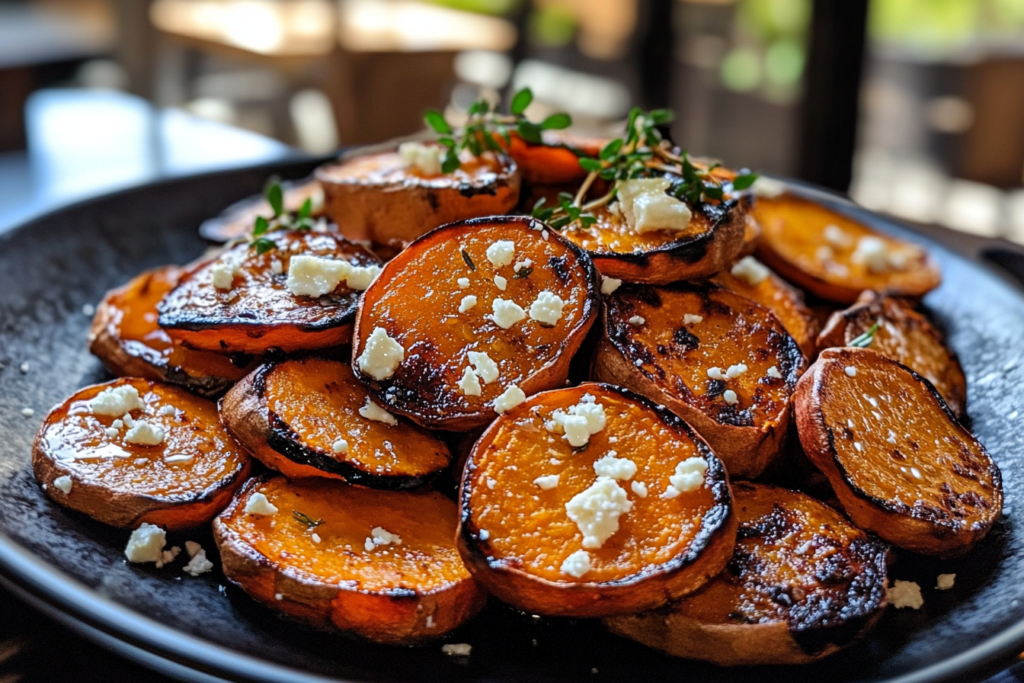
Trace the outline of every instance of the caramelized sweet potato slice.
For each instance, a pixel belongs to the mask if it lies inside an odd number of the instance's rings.
[[[826,475],[848,516],[861,528],[872,531],[895,545],[917,552],[946,557],[964,553],[985,536],[1002,511],[1001,473],[981,443],[959,424],[933,386],[910,369],[872,350],[849,347],[825,350],[800,381],[794,401],[800,441],[810,461]]]
[[[919,297],[938,286],[941,278],[937,265],[922,248],[876,232],[864,224],[812,201],[788,193],[775,197],[761,197],[756,202],[752,211],[763,230],[757,253],[758,257],[783,277],[817,297],[849,305],[865,290],[886,291],[895,295]]]
[[[803,293],[788,283],[766,267],[753,260],[743,260],[729,269],[724,270],[713,278],[712,282],[736,293],[751,299],[772,311],[786,330],[795,340],[806,358],[810,359],[814,357],[817,346],[817,337],[820,327],[813,311],[806,305]]]
[[[137,378],[126,378],[84,388],[53,409],[44,421],[34,442],[32,460],[35,476],[51,499],[108,525],[132,529],[144,522],[175,530],[205,525],[227,505],[250,471],[250,458],[220,425],[215,404],[180,388]]]
[[[713,285],[678,284],[661,288],[623,286],[606,299],[602,333],[592,370],[594,379],[624,386],[666,406],[693,426],[724,462],[732,478],[758,477],[779,455],[789,422],[791,396],[806,363],[797,345],[770,310],[747,298]]]
[[[680,418],[629,391],[608,385],[587,384],[540,393],[498,418],[477,441],[465,467],[461,487],[461,517],[458,546],[471,573],[497,597],[518,608],[535,614],[587,617],[629,613],[653,608],[699,588],[726,565],[735,541],[735,523],[725,469],[708,446]]]
[[[486,595],[464,566],[454,545],[457,517],[456,504],[435,491],[409,492],[374,491],[322,479],[287,480],[281,476],[251,479],[213,524],[225,576],[264,606],[321,628],[334,628],[381,644],[410,645],[439,637],[472,618],[484,606]]]
[[[226,353],[262,354],[275,349],[286,352],[340,345],[350,341],[354,318],[361,291],[350,286],[350,280],[344,279],[332,290],[319,297],[309,294],[310,288],[297,295],[289,286],[289,268],[295,256],[311,256],[346,262],[357,268],[378,268],[380,260],[366,249],[334,234],[306,231],[273,232],[265,236],[277,246],[262,254],[247,244],[238,245],[212,260],[193,267],[159,304],[159,324],[173,340],[191,348]]]
[[[109,291],[97,308],[89,334],[89,348],[114,375],[146,378],[183,386],[203,396],[217,397],[256,366],[253,360],[245,356],[231,356],[187,348],[175,343],[157,324],[157,303],[176,286],[185,269],[175,266],[165,266],[141,274],[122,287]]]
[[[498,143],[506,148],[520,170],[524,183],[531,186],[561,185],[580,184],[588,174],[580,165],[578,160],[581,156],[596,157],[608,140],[600,138],[581,137],[562,131],[545,131],[542,135],[543,144],[528,143],[515,133],[510,134],[511,145],[507,145],[502,138],[498,137]]]
[[[228,392],[221,405],[222,419],[229,432],[259,460],[291,478],[328,477],[377,488],[407,488],[419,485],[448,466],[451,455],[444,443],[420,428],[394,416],[368,412],[369,394],[355,379],[348,363],[311,357],[263,365]]]
[[[681,231],[659,230],[638,233],[630,227],[621,212],[607,206],[592,211],[598,222],[584,229],[576,222],[562,231],[565,237],[587,251],[602,275],[630,282],[663,284],[684,280],[709,277],[722,269],[739,255],[744,243],[746,199],[717,203],[705,202],[691,208],[693,215],[687,228]]]
[[[443,226],[413,243],[388,264],[366,292],[360,306],[352,352],[354,370],[382,406],[430,428],[461,430],[485,425],[511,401],[564,383],[572,356],[580,346],[597,315],[599,289],[596,269],[579,249],[537,221],[524,217],[491,217]]]
[[[869,332],[876,322],[880,324],[872,336],[869,348],[903,364],[929,380],[944,398],[949,408],[959,417],[965,416],[966,398],[966,378],[955,353],[946,346],[941,335],[924,316],[914,310],[903,300],[866,291],[855,306],[833,314],[817,340],[821,348],[846,346],[859,337]]]
[[[607,618],[605,622],[611,631],[674,655],[729,666],[800,664],[824,658],[851,644],[872,626],[883,613],[887,603],[886,547],[847,522],[841,514],[807,495],[767,485],[741,482],[732,485],[739,528],[735,554],[725,570],[698,592],[664,608],[647,613]]]
[[[406,164],[396,151],[388,151],[357,156],[317,169],[316,174],[324,189],[327,216],[337,223],[341,232],[351,239],[369,241],[375,244],[401,247],[437,227],[451,222],[483,216],[508,213],[517,205],[520,188],[520,175],[516,163],[507,157],[498,158],[489,153],[479,158],[464,152],[461,167],[448,174],[429,175]]]
[[[206,220],[200,225],[199,232],[204,239],[221,243],[248,236],[252,231],[257,216],[271,217],[274,210],[263,196],[254,196],[240,201],[229,207],[219,216]],[[324,205],[323,189],[317,179],[312,177],[299,181],[282,183],[284,212],[296,215],[306,200],[310,200],[312,210],[311,217],[318,218],[323,215]]]

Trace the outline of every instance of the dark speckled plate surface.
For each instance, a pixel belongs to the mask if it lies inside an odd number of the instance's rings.
[[[85,337],[89,319],[81,309],[143,269],[169,262],[187,262],[204,250],[195,227],[229,203],[257,191],[272,170],[287,178],[305,176],[313,164],[235,171],[147,186],[81,204],[46,216],[0,236],[0,579],[43,609],[74,624],[89,635],[136,658],[191,679],[405,681],[736,681],[959,680],[1004,661],[1024,648],[1024,546],[1022,539],[1024,481],[1019,474],[1024,454],[1024,296],[1008,279],[879,217],[858,212],[880,229],[923,242],[941,263],[945,284],[925,300],[959,353],[969,379],[969,411],[974,428],[1003,471],[1007,512],[981,545],[965,558],[943,562],[903,556],[892,568],[892,577],[919,581],[926,601],[921,611],[891,609],[865,642],[825,662],[802,668],[725,669],[677,660],[608,634],[597,623],[534,619],[494,604],[449,640],[473,644],[472,656],[466,661],[443,656],[438,643],[414,650],[374,646],[308,630],[275,617],[225,582],[216,571],[195,579],[182,573],[179,564],[161,569],[126,565],[122,552],[128,534],[65,511],[45,499],[30,473],[30,443],[46,410],[83,385],[106,378],[100,363],[86,352]],[[957,573],[956,587],[944,593],[932,590],[938,573]],[[176,544],[191,538],[212,549],[208,532],[171,537]],[[1021,267],[1011,253],[1006,268]],[[26,361],[32,366],[26,375],[18,367]]]

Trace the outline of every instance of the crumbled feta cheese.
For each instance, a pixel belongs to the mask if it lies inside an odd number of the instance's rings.
[[[374,546],[387,545],[391,544],[398,545],[402,545],[402,540],[399,535],[389,532],[380,526],[372,528],[370,537],[366,540]]]
[[[691,324],[699,323],[703,321],[703,316],[699,315],[691,314],[686,313],[684,316],[683,322],[688,325]]]
[[[495,275],[493,281],[497,288],[501,291],[505,291],[507,286],[507,279],[504,277],[499,275]]]
[[[257,492],[250,496],[244,509],[247,514],[252,514],[262,516],[269,516],[277,514],[278,508],[272,504],[262,492]]]
[[[949,590],[954,586],[956,574],[939,574],[937,577],[937,581],[936,590]]]
[[[781,379],[782,375],[776,366],[773,365],[768,369],[767,374],[768,377],[776,379]]]
[[[358,369],[377,380],[383,380],[391,377],[405,356],[405,349],[381,327],[376,327],[367,339],[363,350],[357,360]]]
[[[271,262],[271,270],[273,274],[278,275],[283,274],[283,265],[280,260],[275,258]]]
[[[589,553],[584,550],[578,550],[568,556],[563,562],[560,568],[561,573],[577,578],[581,577],[591,570],[591,566]]]
[[[442,646],[441,650],[445,654],[451,656],[458,656],[463,657],[470,656],[472,647],[468,644],[464,643],[454,644],[450,643]]]
[[[130,384],[106,388],[86,403],[93,414],[100,415],[117,416],[125,414],[133,410],[145,408],[145,403],[141,400],[138,390]]]
[[[550,490],[558,485],[560,476],[559,474],[553,474],[551,475],[542,476],[536,478],[533,483],[543,490]]]
[[[347,286],[351,289],[359,291],[365,291],[382,269],[376,265],[369,266],[352,266],[348,275],[345,280]]]
[[[857,375],[857,371],[856,367],[852,366],[847,366],[845,369],[845,373],[850,377],[854,377]]]
[[[725,376],[722,372],[720,368],[716,367],[712,367],[707,370],[707,376],[712,379],[720,380],[724,380]]]
[[[464,313],[473,308],[477,304],[478,300],[475,295],[467,295],[462,298],[458,310],[460,313]]]
[[[751,286],[756,286],[762,283],[770,274],[770,270],[752,256],[746,256],[738,261],[731,269],[731,274],[736,277],[744,281]]]
[[[144,523],[132,532],[125,550],[125,555],[129,562],[137,563],[156,562],[162,560],[162,551],[166,544],[166,532],[160,527],[148,523]]]
[[[314,543],[319,544],[322,540],[318,533],[315,532],[311,534],[311,539]]]
[[[637,315],[633,315],[635,316],[630,317],[627,322],[631,325],[640,326],[644,325],[646,321],[644,317]]]
[[[647,486],[643,483],[638,481],[633,481],[630,486],[634,494],[641,498],[646,498],[648,494]]]
[[[124,438],[126,442],[134,444],[153,446],[163,443],[165,436],[165,431],[161,426],[142,420],[136,420],[134,426],[129,429]]]
[[[107,437],[112,439],[117,437],[119,434],[119,430],[112,427],[105,429],[105,433]]]
[[[601,291],[602,295],[610,295],[616,291],[622,284],[622,280],[605,276],[602,276]]]
[[[741,363],[739,364],[730,366],[725,374],[727,378],[732,379],[740,376],[748,370],[748,365]]]
[[[582,546],[586,549],[600,548],[619,528],[619,517],[630,510],[633,504],[628,498],[626,493],[615,480],[600,476],[590,487],[572,498],[565,506],[568,517],[575,522],[583,536]]]
[[[345,261],[304,254],[291,256],[286,284],[286,288],[295,296],[321,297],[333,291],[351,274],[352,268],[351,264]]]
[[[481,530],[478,536],[481,541],[485,541],[489,539],[490,535],[489,531],[487,530]]]
[[[603,406],[596,403],[591,394],[586,394],[579,404],[569,407],[567,411],[555,410],[551,415],[545,426],[551,432],[564,434],[564,438],[574,448],[578,448],[587,444],[591,435],[600,432],[606,426],[606,419]]]
[[[775,198],[786,192],[786,185],[781,181],[767,177],[761,176],[756,179],[751,188],[752,191],[756,197],[769,198]]]
[[[637,465],[633,461],[626,458],[618,458],[615,451],[610,451],[609,453],[594,462],[593,467],[596,474],[600,477],[606,477],[615,480],[621,480],[625,481],[630,479],[637,473]]]
[[[669,477],[671,486],[680,492],[688,492],[701,488],[704,484],[704,475],[708,468],[708,462],[702,457],[690,457],[677,464],[674,474]]]
[[[71,492],[73,485],[73,479],[68,475],[64,475],[55,479],[53,482],[54,487],[60,490],[66,495]]]
[[[200,548],[192,556],[190,560],[183,569],[183,571],[193,576],[198,576],[204,573],[211,571],[214,567],[213,563],[208,560],[205,550]]]
[[[359,414],[363,417],[369,420],[378,421],[393,426],[397,425],[398,421],[396,417],[376,404],[370,397],[367,397],[366,402],[359,410]]]
[[[665,178],[643,179],[621,180],[617,185],[620,208],[629,226],[637,233],[659,230],[685,230],[688,226],[693,214],[685,203],[666,193],[672,182]]]
[[[21,415],[25,417],[32,417],[34,414],[34,410],[31,408],[26,408],[28,407],[21,409]]]
[[[533,263],[531,259],[527,258],[527,259],[521,261],[517,261],[513,266],[513,272],[518,273],[522,268],[526,268],[531,267]]]
[[[493,490],[495,487],[497,482],[495,479],[491,478],[487,478],[485,482],[488,488],[488,489]]]
[[[457,284],[460,289],[466,289],[470,286],[470,282],[469,278],[465,277],[461,277],[457,279]]]
[[[219,290],[229,290],[232,288],[234,279],[237,269],[237,262],[229,257],[224,257],[214,263],[211,268],[212,282],[215,288]]]
[[[884,240],[878,237],[866,236],[859,239],[855,250],[851,257],[852,263],[865,266],[870,272],[875,273],[886,272],[888,265],[888,253],[887,246]]]
[[[496,267],[502,267],[511,264],[515,253],[515,245],[513,241],[509,240],[499,240],[492,243],[486,250],[486,255],[489,261]]]
[[[825,240],[830,244],[836,247],[845,249],[853,245],[853,238],[839,227],[833,224],[829,224],[824,227],[823,234]]]
[[[890,604],[899,609],[906,608],[919,609],[924,603],[920,587],[916,582],[908,581],[896,580],[893,585],[888,588],[888,597]]]
[[[540,323],[547,325],[554,325],[559,321],[563,313],[564,301],[557,295],[549,291],[544,290],[539,293],[535,301],[531,304],[529,312],[530,317]]]
[[[163,405],[157,412],[157,416],[168,416],[176,414],[176,408],[171,405]]]
[[[429,145],[414,141],[400,143],[398,153],[403,162],[409,167],[426,175],[439,175],[442,171],[442,158],[444,151],[440,145],[433,144]]]
[[[725,402],[730,405],[735,405],[738,401],[738,397],[735,391],[731,390],[725,390],[722,395]]]
[[[513,325],[526,317],[526,312],[518,305],[512,301],[503,299],[499,297],[492,300],[492,320],[500,327],[504,329],[508,329]]]
[[[485,383],[494,382],[499,376],[499,369],[497,363],[490,358],[486,352],[475,352],[471,351],[467,353],[468,360],[481,380]]]
[[[24,362],[20,365],[20,369],[19,367],[21,373],[26,374],[30,371],[30,367],[31,367],[29,362]]]
[[[348,442],[344,439],[337,439],[332,445],[332,451],[337,454],[343,454],[348,452],[349,448]]]
[[[480,396],[482,388],[479,380],[477,376],[470,367],[466,367],[462,377],[458,383],[458,385],[463,394],[467,396]]]
[[[129,413],[125,413],[121,418],[123,425],[125,425],[129,428],[133,428],[135,425],[135,421]]]
[[[517,385],[510,385],[504,392],[495,399],[492,405],[498,414],[504,413],[522,403],[526,398],[525,394]]]
[[[118,430],[122,429],[124,426],[124,421],[120,419],[116,419],[111,423],[111,428]]]
[[[829,247],[824,245],[817,248],[815,252],[816,258],[820,261],[828,261],[834,258],[834,254],[833,250]]]

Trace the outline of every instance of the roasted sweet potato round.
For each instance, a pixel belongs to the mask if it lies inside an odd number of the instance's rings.
[[[700,591],[662,609],[642,614],[612,617],[604,621],[611,631],[680,657],[704,660],[727,666],[799,664],[825,658],[853,642],[874,624],[887,607],[886,547],[847,522],[841,514],[805,494],[762,484],[740,482],[733,484],[734,502],[739,523],[736,551],[727,568]]]
[[[846,513],[859,527],[874,532],[891,543],[915,552],[946,557],[964,553],[985,536],[1002,511],[1001,473],[981,443],[962,427],[933,386],[912,370],[872,350],[848,347],[824,350],[799,383],[794,400],[800,441],[809,459],[827,477]]]
[[[226,506],[251,469],[249,456],[221,427],[215,405],[180,388],[137,378],[125,378],[84,388],[53,409],[43,423],[33,444],[33,471],[49,497],[56,502],[112,526],[131,529],[145,522],[173,531],[206,524]]]
[[[529,394],[558,386],[566,380],[570,361],[597,316],[599,289],[597,272],[582,251],[539,222],[525,217],[491,217],[447,225],[419,239],[390,261],[364,295],[358,314],[352,352],[354,371],[384,408],[407,416],[425,427],[459,430],[486,425],[495,415]]]
[[[448,174],[429,175],[406,164],[396,151],[356,156],[340,163],[321,167],[315,172],[325,192],[325,213],[338,225],[341,232],[351,239],[401,247],[442,224],[483,216],[507,213],[515,207],[519,199],[520,176],[517,166],[510,158],[487,153],[480,157],[463,152],[461,167]]]
[[[439,637],[472,618],[483,607],[487,596],[463,565],[454,543],[457,521],[457,505],[435,491],[407,492],[375,491],[323,479],[286,480],[283,476],[251,479],[214,523],[214,533],[226,577],[264,606],[321,628],[334,628],[381,644],[410,645]]]
[[[275,350],[286,352],[340,345],[350,341],[357,304],[362,293],[381,262],[376,256],[364,248],[337,235],[307,231],[280,231],[265,236],[277,246],[260,255],[256,249],[244,243],[228,250],[212,260],[193,267],[159,304],[159,324],[172,339],[190,348],[227,353],[261,354]],[[301,270],[294,280],[290,272],[295,257],[318,257],[303,260],[312,267]],[[328,260],[353,272],[345,274],[335,267],[332,272],[318,272],[315,264]]]
[[[788,193],[775,197],[758,198],[752,212],[763,229],[757,252],[758,257],[783,277],[817,297],[845,304],[853,303],[861,292],[870,289],[908,297],[919,297],[938,286],[941,279],[938,267],[924,249],[876,232],[864,224],[812,201]]]
[[[799,348],[771,311],[748,298],[716,286],[679,283],[666,287],[623,286],[606,298],[602,334],[593,363],[593,378],[629,388],[672,410],[694,427],[724,462],[732,478],[755,478],[778,457],[789,423],[791,395],[806,364]]]
[[[752,213],[748,211],[745,216],[745,223],[743,244],[738,256],[741,257],[755,254],[762,232],[760,225]]]
[[[204,396],[217,397],[257,365],[250,356],[239,355],[231,356],[187,348],[175,343],[157,324],[157,303],[176,286],[185,269],[175,266],[165,266],[141,274],[122,287],[109,291],[96,310],[89,335],[89,348],[114,375],[146,378],[183,386]]]
[[[745,200],[731,200],[723,203],[703,202],[691,208],[693,214],[688,227],[682,231],[658,230],[638,233],[630,227],[621,212],[607,206],[592,211],[598,222],[585,229],[575,222],[563,231],[564,236],[587,251],[602,275],[630,282],[662,284],[711,276],[733,261],[743,248],[745,229]]]
[[[813,359],[817,346],[817,337],[820,327],[813,311],[806,305],[803,293],[788,283],[762,264],[750,257],[750,260],[744,259],[716,275],[711,282],[751,299],[772,311],[786,330],[796,341],[807,360]]]
[[[562,131],[544,131],[542,144],[528,143],[515,133],[510,134],[511,145],[507,145],[501,137],[497,138],[498,143],[507,148],[509,154],[515,161],[522,175],[524,183],[531,186],[560,185],[578,184],[584,180],[588,172],[581,167],[578,160],[581,156],[596,157],[608,140],[600,138],[582,137]]]
[[[220,215],[205,221],[200,225],[199,232],[204,239],[222,243],[237,238],[246,237],[252,232],[256,218],[260,216],[269,217],[273,215],[273,210],[268,201],[261,196],[255,196],[243,200],[229,207]],[[317,218],[323,215],[324,200],[322,187],[316,178],[309,178],[299,181],[282,183],[283,197],[283,209],[290,214],[296,214],[308,198],[311,205],[311,216]]]
[[[866,291],[854,306],[833,314],[817,340],[821,348],[846,346],[859,337],[869,332],[875,324],[880,323],[868,347],[907,366],[930,381],[943,397],[951,410],[959,417],[964,417],[966,406],[966,378],[955,353],[946,346],[941,335],[926,317],[915,311],[903,300]]]
[[[230,390],[221,404],[222,419],[229,432],[260,461],[291,478],[328,477],[377,488],[408,488],[421,484],[448,466],[451,455],[443,442],[403,418],[397,418],[373,405],[367,391],[355,379],[348,362],[308,357],[263,365]]]
[[[457,544],[469,571],[497,597],[518,608],[535,614],[587,617],[629,613],[652,608],[697,589],[723,568],[732,552],[736,533],[725,469],[708,446],[680,418],[625,389],[599,384],[584,385],[540,393],[498,418],[477,441],[465,467],[461,487],[461,518]]]

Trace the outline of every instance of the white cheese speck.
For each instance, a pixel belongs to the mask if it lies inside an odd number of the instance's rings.
[[[924,603],[920,587],[916,582],[908,581],[896,580],[893,585],[888,588],[888,597],[890,604],[899,609],[906,608],[919,609]]]
[[[451,656],[458,656],[463,657],[470,656],[472,647],[469,644],[463,643],[456,644],[450,643],[442,646],[441,650],[445,654]]]
[[[516,262],[513,267],[514,272],[517,273],[523,268],[530,267],[533,263],[531,259],[527,258],[527,259],[520,261]]]
[[[767,177],[761,176],[756,179],[752,185],[751,190],[756,197],[769,198],[775,198],[785,193],[786,189],[786,185],[781,181]]]
[[[485,482],[488,488],[488,489],[493,490],[495,487],[497,482],[495,479],[491,478],[487,478]]]
[[[543,490],[549,490],[557,486],[559,481],[560,475],[558,474],[554,474],[543,476],[536,478],[533,483]]]
[[[690,457],[677,464],[674,474],[669,477],[671,486],[680,492],[688,492],[701,488],[704,484],[704,475],[708,468],[708,462],[702,457]]]
[[[712,379],[723,380],[725,379],[725,375],[722,372],[720,368],[716,367],[712,367],[707,370],[707,376]]]
[[[875,273],[886,272],[888,265],[888,249],[885,241],[878,237],[866,236],[859,239],[855,250],[851,257],[851,262],[865,266],[870,272]]]
[[[863,446],[862,446],[861,442],[854,442],[854,446],[857,451],[860,452],[863,450]]]
[[[286,283],[286,287],[294,296],[307,296],[317,298],[333,292],[344,281],[351,289],[365,290],[380,271],[379,266],[357,267],[346,261],[304,254],[291,256]]]
[[[820,261],[828,261],[834,258],[834,251],[830,247],[822,245],[817,248],[815,252],[815,257]]]
[[[398,545],[402,545],[402,540],[399,535],[389,532],[381,527],[380,526],[372,528],[370,538],[366,539],[371,542],[373,546],[387,545],[391,544]]]
[[[838,226],[832,224],[824,226],[823,236],[826,241],[833,246],[843,249],[850,247],[853,243],[853,238]]]
[[[910,470],[912,476],[918,479],[923,479],[922,473],[921,473],[919,469],[915,467],[911,467]]]
[[[343,454],[348,452],[349,448],[348,442],[344,439],[337,439],[332,445],[332,451],[337,454]]]
[[[507,280],[505,277],[498,275],[494,275],[494,283],[499,290],[505,291],[507,287]]]
[[[602,276],[601,291],[602,295],[610,295],[616,291],[622,284],[622,280],[605,276]]]
[[[171,405],[164,405],[157,411],[157,415],[162,416],[168,416],[176,414],[176,408]]]
[[[459,380],[458,385],[463,394],[467,396],[480,396],[482,388],[479,380],[477,376],[470,367],[465,367],[462,378]]]
[[[845,369],[845,373],[850,377],[854,377],[857,375],[857,371],[856,367],[852,366],[847,366]]]
[[[440,145],[429,145],[414,141],[400,143],[398,153],[403,162],[407,167],[417,170],[426,175],[439,175],[442,170],[442,158],[444,151]]]
[[[359,291],[365,291],[382,269],[376,265],[369,266],[352,266],[348,276],[345,281],[347,286],[351,289]]]
[[[689,225],[693,213],[685,203],[665,193],[672,183],[665,178],[621,180],[617,185],[620,208],[628,225],[637,233],[659,230],[685,230]]]
[[[683,322],[688,325],[691,324],[699,323],[703,321],[703,316],[699,315],[692,314],[686,313],[688,314],[684,314]]]
[[[134,425],[126,434],[124,440],[128,443],[141,445],[154,446],[163,443],[165,436],[165,431],[161,426],[142,420],[137,420]]]
[[[29,362],[23,362],[20,366],[20,372],[24,374],[26,374],[30,371],[30,367],[31,367]]]
[[[525,394],[517,385],[510,385],[505,391],[494,400],[493,407],[498,414],[502,414],[522,403],[526,398]]]
[[[596,403],[592,395],[586,394],[577,405],[569,407],[567,411],[557,410],[552,413],[545,425],[549,432],[565,434],[563,438],[574,448],[578,448],[588,443],[590,436],[601,431],[607,425],[603,405]]]
[[[630,487],[634,494],[641,498],[646,498],[648,494],[647,486],[643,483],[638,481],[632,481]]]
[[[479,532],[479,538],[481,541],[485,541],[489,539],[490,535],[489,531],[484,529]]]
[[[214,568],[214,564],[207,559],[205,550],[200,548],[191,558],[187,565],[183,569],[184,572],[193,576],[197,576],[210,571]]]
[[[68,475],[64,475],[55,479],[53,482],[54,487],[60,490],[66,495],[71,492],[73,485],[73,479]]]
[[[120,434],[119,430],[112,427],[105,429],[105,433],[107,437],[112,439],[117,437]]]
[[[359,410],[359,414],[363,417],[369,420],[381,422],[393,426],[397,425],[398,421],[396,417],[376,404],[370,397],[367,397],[366,402]]]
[[[578,550],[568,556],[563,562],[560,568],[561,573],[577,578],[581,577],[591,570],[591,565],[589,553],[584,550]]]
[[[725,402],[730,405],[735,405],[738,401],[738,397],[735,391],[731,390],[725,390],[722,395]]]
[[[366,340],[365,346],[357,361],[357,365],[360,370],[377,380],[383,380],[391,377],[405,356],[405,350],[395,339],[391,338],[383,328],[377,326]]]
[[[115,387],[110,387],[105,389],[86,403],[92,413],[98,415],[119,416],[133,410],[145,408],[145,404],[141,399],[138,391],[134,386],[128,384]]]
[[[311,539],[314,543],[318,544],[322,542],[322,540],[318,533],[315,532],[311,534]]]
[[[554,325],[559,321],[563,313],[564,302],[560,297],[549,291],[544,290],[539,293],[535,301],[531,304],[529,312],[530,317],[540,323],[547,325]]]
[[[644,317],[637,315],[633,315],[635,316],[630,317],[627,322],[631,325],[640,326],[644,325],[646,321]]]
[[[509,240],[498,240],[491,244],[486,251],[486,255],[489,261],[496,267],[502,267],[511,264],[514,257],[515,249],[515,245],[513,241]]]
[[[600,476],[590,487],[573,497],[565,506],[568,517],[575,522],[583,536],[582,547],[588,549],[599,548],[619,529],[619,517],[630,510],[634,504],[628,499],[626,492],[614,480]]]
[[[278,508],[271,503],[263,493],[257,492],[250,496],[246,503],[244,510],[247,514],[252,514],[262,516],[269,516],[277,514]]]
[[[457,284],[460,289],[466,289],[470,286],[470,282],[469,278],[465,277],[461,277],[457,279]]]
[[[471,351],[467,353],[468,360],[481,380],[485,383],[494,382],[499,376],[499,369],[497,363],[490,358],[486,352],[475,352]]]
[[[271,270],[273,274],[278,275],[283,274],[283,265],[280,260],[275,258],[271,262]]]
[[[497,297],[492,302],[492,320],[500,327],[504,329],[508,329],[513,325],[523,320],[526,316],[526,312],[518,305],[515,302]]]
[[[148,523],[144,523],[132,532],[125,550],[125,555],[129,562],[137,563],[156,562],[162,560],[162,551],[166,544],[166,532],[160,527]]]
[[[229,290],[232,288],[235,275],[238,267],[237,262],[230,257],[226,256],[214,263],[211,268],[212,282],[215,288],[219,290]]]
[[[741,363],[729,367],[725,374],[727,378],[732,379],[740,376],[748,370],[748,365]]]
[[[169,454],[164,457],[164,462],[168,464],[182,464],[190,462],[195,458],[192,454]]]
[[[731,269],[731,274],[736,277],[744,281],[751,286],[756,286],[762,283],[770,274],[770,270],[765,266],[751,256],[746,256],[738,261]]]
[[[949,590],[954,586],[956,574],[939,574],[937,577],[937,581],[936,590]]]
[[[767,374],[768,377],[776,379],[781,379],[782,375],[776,366],[773,365],[768,369]]]
[[[21,409],[21,415],[25,417],[32,417],[34,414],[34,410],[31,408],[26,408],[28,407]]]
[[[593,467],[596,474],[601,477],[605,477],[616,480],[626,481],[632,478],[637,472],[637,465],[633,461],[626,458],[618,458],[615,451],[608,452],[608,454],[594,462]]]
[[[462,298],[458,310],[460,313],[464,313],[473,308],[477,304],[478,300],[475,295],[467,295]]]

